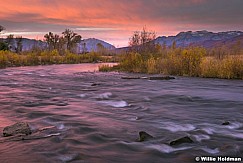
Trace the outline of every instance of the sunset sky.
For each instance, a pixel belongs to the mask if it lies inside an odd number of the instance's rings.
[[[97,38],[108,42],[118,47],[127,46],[129,38],[135,30],[141,30],[144,25],[149,29],[156,31],[157,36],[165,36],[174,35],[181,31],[198,30],[220,31],[239,30],[243,30],[243,0],[15,0],[7,1],[0,1],[0,24],[6,28],[5,35],[12,34],[30,38],[43,39],[43,35],[50,31],[56,33],[60,34],[64,29],[69,28],[80,34],[84,38]]]

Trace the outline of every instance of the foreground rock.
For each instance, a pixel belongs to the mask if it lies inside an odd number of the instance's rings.
[[[230,125],[230,122],[228,121],[226,121],[221,124],[223,125]]]
[[[161,76],[159,77],[149,77],[149,80],[168,80],[175,79],[175,77],[169,76]]]
[[[3,135],[4,137],[17,135],[19,134],[30,135],[32,133],[31,130],[29,126],[26,122],[20,122],[16,123],[10,126],[5,127],[3,130]]]
[[[148,140],[153,138],[154,137],[149,134],[143,131],[140,131],[139,134],[139,142],[147,141]]]
[[[171,147],[172,146],[175,145],[179,145],[185,143],[193,143],[193,141],[190,137],[186,136],[181,138],[180,138],[170,142]]]

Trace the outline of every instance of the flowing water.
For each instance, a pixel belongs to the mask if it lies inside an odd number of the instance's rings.
[[[135,75],[122,73],[106,73],[96,72],[99,64],[82,64],[78,65],[60,65],[0,69],[0,128],[2,133],[3,127],[20,121],[28,122],[33,130],[45,127],[56,127],[42,134],[43,138],[39,139],[16,141],[0,141],[0,162],[82,162],[89,163],[136,162],[140,163],[155,162],[193,162],[196,156],[226,156],[243,157],[243,80],[231,80],[209,79],[176,77],[176,80],[151,80],[143,79],[135,80],[121,79],[122,76]],[[187,135],[192,138],[195,143],[170,146],[168,142]],[[148,141],[138,142],[138,131],[145,131],[155,138]],[[225,121],[229,121],[231,125],[220,125]],[[2,136],[0,140],[6,140]]]

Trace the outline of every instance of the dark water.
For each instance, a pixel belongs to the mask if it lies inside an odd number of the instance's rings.
[[[60,65],[2,69],[0,73],[0,123],[1,131],[4,126],[20,121],[29,122],[33,131],[43,127],[56,126],[49,133],[47,131],[43,134],[52,134],[56,136],[40,139],[32,140],[0,142],[0,162],[96,162],[110,163],[115,162],[136,162],[140,163],[155,162],[193,162],[195,156],[233,156],[243,157],[243,80],[230,80],[187,78],[178,77],[174,80],[166,81],[130,80],[121,79],[120,77],[128,74],[91,72],[99,66],[95,64],[85,64],[81,65]],[[167,145],[170,141],[188,135],[196,142],[192,144],[182,144],[174,147]],[[139,131],[145,131],[154,136],[153,140],[142,142],[137,142]],[[227,126],[220,125],[225,121],[230,121],[231,125]]]

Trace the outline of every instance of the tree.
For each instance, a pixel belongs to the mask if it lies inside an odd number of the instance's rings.
[[[55,34],[52,41],[53,41],[53,48],[56,49],[58,48],[58,45],[60,40],[60,36],[56,34]]]
[[[135,31],[133,35],[129,40],[129,46],[133,47],[134,46],[139,46],[140,44],[140,40],[141,40],[140,36],[140,32],[139,31]]]
[[[8,46],[4,41],[3,42],[1,38],[0,43],[0,50],[9,50]],[[0,25],[0,35],[2,31],[6,29],[4,27]]]
[[[8,45],[4,42],[0,41],[0,50],[9,50]]]
[[[15,48],[15,43],[14,36],[15,35],[12,34],[8,35],[6,41],[8,45],[10,50],[14,50]]]
[[[146,27],[143,27],[142,31],[138,32],[140,31],[135,31],[131,38],[129,40],[129,45],[131,46],[135,46],[142,45],[146,44],[150,42],[156,38],[156,35],[154,31],[148,31]]]
[[[75,33],[71,30],[70,29],[66,29],[62,34],[63,34],[66,41],[67,46],[67,50],[72,51],[74,51],[74,48],[76,48],[77,43],[80,43],[82,37],[76,33]]]
[[[98,51],[101,55],[105,54],[106,49],[101,43],[97,43],[96,47],[97,45],[97,53]]]
[[[0,25],[0,34],[4,29],[5,31],[5,27],[4,27]]]
[[[17,53],[21,53],[22,51],[23,45],[22,44],[22,40],[23,40],[22,36],[17,36],[16,39],[17,44],[16,51]]]
[[[57,46],[56,44],[57,51],[58,49],[59,54],[63,55],[65,51],[65,47],[66,41],[64,37],[62,36],[60,37],[59,35]]]
[[[172,49],[175,50],[176,48],[176,41],[173,41],[172,45]]]
[[[49,34],[44,35],[44,41],[47,42],[48,47],[49,51],[53,50],[54,48],[54,34],[51,32],[47,33]]]
[[[86,46],[86,45],[85,41],[82,45],[82,52],[83,54],[87,53],[88,50]]]
[[[132,48],[132,51],[134,51],[142,53],[148,53],[156,51],[155,44],[155,42],[153,41],[156,37],[156,35],[154,31],[150,31],[145,27],[143,27],[142,31],[135,31],[131,38],[129,40],[129,44]]]

